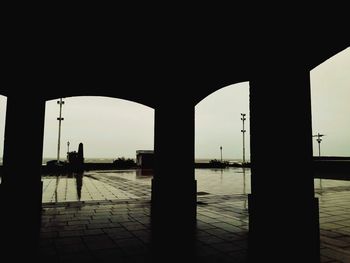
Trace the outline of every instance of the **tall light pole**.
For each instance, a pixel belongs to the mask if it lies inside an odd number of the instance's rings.
[[[222,146],[220,146],[221,158],[221,164],[222,162]]]
[[[67,141],[67,160],[69,160],[69,149],[70,143],[71,142]]]
[[[318,133],[317,135],[313,135],[312,137],[317,137],[316,141],[318,142],[318,146],[319,158],[321,155],[321,150],[320,145],[322,141],[322,138],[320,138],[326,135]],[[322,178],[320,178],[319,180],[320,186],[320,190],[322,195]]]
[[[57,104],[59,104],[59,117],[57,119],[59,122],[58,136],[58,140],[57,157],[57,163],[59,163],[60,159],[60,145],[61,129],[61,122],[65,119],[62,116],[62,106],[64,103],[64,102],[62,98],[61,97],[59,101],[57,101]]]
[[[245,118],[246,114],[245,113],[241,113],[241,117],[242,115],[241,119],[243,124],[243,127],[241,131],[243,136],[243,160],[242,164],[245,164],[245,135],[246,129],[245,131],[244,121],[247,119]]]
[[[316,141],[318,142],[318,146],[319,158],[321,155],[321,150],[320,145],[322,141],[321,137],[326,136],[323,134],[318,133],[317,135],[313,135],[313,137],[317,137]]]

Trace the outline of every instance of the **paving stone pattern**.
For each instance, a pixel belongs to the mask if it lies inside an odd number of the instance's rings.
[[[114,176],[105,176],[101,173],[90,177],[84,177],[84,185],[86,185],[86,196],[91,192],[91,198],[84,201],[70,201],[70,196],[66,195],[64,202],[52,202],[54,197],[45,199],[50,201],[43,204],[40,250],[41,262],[146,262],[150,256],[150,185]],[[198,195],[197,216],[197,257],[199,262],[246,262],[248,223],[247,198],[245,194],[223,195],[217,195],[203,193]],[[350,187],[330,186],[316,189],[316,194],[320,202],[321,243],[321,262],[350,262]],[[61,192],[63,196],[70,184],[61,180],[62,185]],[[56,178],[51,182],[47,181],[43,186],[47,189],[54,187]],[[116,194],[119,191],[125,195]]]

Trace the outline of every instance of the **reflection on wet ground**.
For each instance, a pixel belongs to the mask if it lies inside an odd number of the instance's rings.
[[[119,171],[94,171],[86,172],[82,175],[77,174],[53,176],[42,176],[43,186],[43,203],[54,202],[87,201],[98,200],[132,199],[137,198],[150,198],[152,173],[148,172],[144,174],[139,170],[123,170]],[[250,169],[243,170],[238,168],[231,168],[229,169],[196,169],[196,176],[198,192],[213,194],[227,195],[238,194],[246,194],[250,193]]]
[[[140,170],[117,170],[113,171],[96,171],[84,172],[84,174],[77,174],[53,176],[42,176],[43,186],[43,203],[54,202],[86,201],[147,198],[150,198],[152,174],[149,172],[142,174]],[[227,169],[196,169],[195,172],[197,183],[198,194],[225,195],[249,194],[251,192],[250,185],[250,169],[232,168]],[[314,179],[316,197],[321,198],[323,193],[335,192],[349,189],[350,185],[350,181],[346,181],[325,179]]]
[[[75,174],[71,176],[60,175],[62,176],[47,176],[42,178],[43,184],[43,203],[52,202],[62,202],[81,201],[104,200],[125,199],[129,199],[136,198],[136,196],[129,192],[121,190],[120,188],[104,182],[93,177],[88,174],[81,176]]]
[[[44,188],[43,197],[43,207],[41,237],[41,252],[42,262],[109,262],[118,260],[122,262],[143,262],[149,254],[150,242],[150,217],[151,175],[142,175],[133,169],[126,171],[92,171],[84,173],[84,176],[75,175],[67,176],[49,176],[43,177]],[[196,169],[196,176],[198,188],[197,221],[197,254],[199,262],[245,262],[248,226],[247,195],[250,191],[250,169],[230,168],[221,170],[205,169]],[[350,262],[350,181],[315,179],[315,195],[319,198],[320,212],[321,244],[321,262]]]

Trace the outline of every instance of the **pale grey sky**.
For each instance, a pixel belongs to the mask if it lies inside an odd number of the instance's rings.
[[[154,110],[143,105],[125,100],[103,97],[73,97],[64,99],[63,114],[61,145],[61,157],[64,158],[67,150],[67,142],[70,141],[70,150],[77,150],[79,142],[84,142],[85,158],[112,158],[123,157],[134,158],[137,149],[153,149],[154,119]],[[319,133],[326,134],[321,144],[321,155],[350,156],[350,47],[313,69],[310,73],[312,98],[313,134]],[[195,148],[196,158],[220,158],[220,146],[223,146],[223,159],[242,159],[242,124],[240,113],[247,113],[247,119],[245,123],[246,132],[246,158],[249,159],[249,82],[244,82],[225,87],[215,92],[200,102],[196,107],[196,140]],[[46,103],[44,147],[44,157],[56,158],[57,152],[58,120],[57,120],[59,107],[55,99]],[[0,95],[0,139],[3,140],[6,106],[6,97]],[[317,143],[314,138],[314,155],[318,155]],[[3,143],[0,142],[0,154],[3,150]]]
[[[322,138],[321,147],[321,155],[338,156],[350,156],[350,48],[347,48],[318,66],[310,72],[311,84],[312,112],[312,119],[313,134],[321,133],[327,135]],[[315,138],[313,142],[314,155],[318,155],[318,148]]]
[[[62,155],[64,158],[67,151],[67,142],[70,141],[70,150],[77,150],[80,142],[84,143],[84,155],[88,158],[115,158],[120,157],[135,158],[136,154],[136,150],[146,150],[153,149],[154,110],[141,104],[124,100],[105,97],[72,97],[64,99],[65,103],[62,108],[62,115],[65,119],[62,121],[61,138]],[[58,122],[57,120],[59,107],[56,100],[46,102],[44,149],[44,157],[57,157]]]
[[[197,104],[195,109],[196,113],[195,152],[197,158],[201,158],[220,159],[220,146],[222,146],[222,151],[223,159],[241,159],[243,155],[242,152],[242,128],[241,113],[246,113],[246,118],[245,125],[246,133],[245,137],[246,141],[246,152],[245,156],[247,160],[250,159],[249,141],[249,82],[244,82],[225,87],[213,93]]]

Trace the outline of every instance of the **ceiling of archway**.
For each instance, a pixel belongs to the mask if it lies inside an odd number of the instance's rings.
[[[322,34],[291,40],[291,38],[282,39],[277,35],[266,38],[255,35],[253,37],[235,38],[219,35],[186,35],[187,39],[176,35],[171,38],[164,39],[160,36],[153,36],[149,39],[139,39],[135,37],[126,39],[121,36],[112,42],[104,43],[92,43],[79,45],[79,41],[69,45],[59,46],[60,42],[40,49],[37,53],[26,55],[25,60],[20,63],[14,62],[5,70],[4,74],[8,79],[8,85],[1,87],[1,93],[7,96],[22,94],[39,97],[46,100],[59,97],[78,96],[90,95],[115,97],[130,100],[154,107],[166,101],[180,100],[184,103],[195,104],[209,94],[225,86],[244,81],[248,81],[254,74],[264,72],[269,66],[271,61],[278,61],[274,66],[292,67],[296,66],[304,70],[310,70],[332,56],[349,46],[345,36],[331,32],[322,32]],[[323,41],[331,37],[332,41]]]

